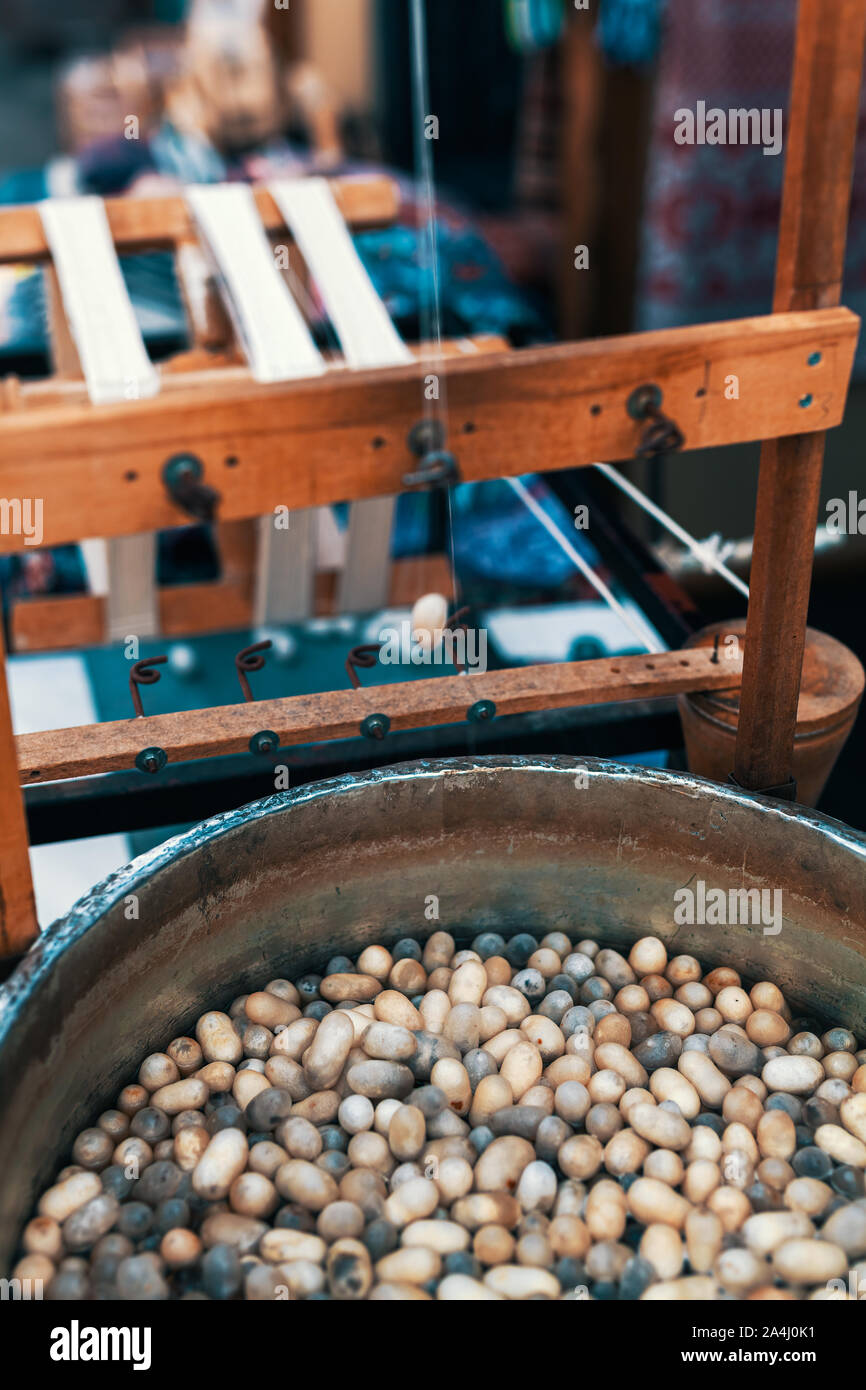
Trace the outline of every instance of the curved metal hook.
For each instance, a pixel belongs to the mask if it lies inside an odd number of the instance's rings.
[[[377,643],[358,645],[350,650],[345,662],[345,668],[353,688],[357,690],[361,685],[360,679],[357,673],[357,668],[372,669],[377,663],[382,644]]]
[[[144,717],[144,714],[139,686],[155,684],[159,681],[161,673],[152,667],[166,663],[168,658],[166,654],[142,659],[133,664],[129,678],[130,693],[135,711],[136,717]]]
[[[662,391],[657,385],[650,383],[637,388],[631,393],[626,406],[629,415],[635,420],[648,422],[636,451],[636,458],[650,459],[679,450],[685,442],[684,435],[675,422],[661,411]]]
[[[255,698],[253,694],[246,673],[262,670],[265,664],[265,659],[262,653],[270,649],[273,645],[271,640],[267,639],[242,649],[234,658],[239,680],[244,697],[247,702],[254,702]]]

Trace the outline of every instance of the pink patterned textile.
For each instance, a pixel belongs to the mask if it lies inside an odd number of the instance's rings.
[[[771,304],[784,155],[765,155],[760,144],[676,144],[677,111],[698,109],[698,102],[723,111],[749,109],[783,110],[787,121],[797,0],[669,0],[655,95],[635,325],[644,330],[769,312]],[[843,302],[856,312],[866,314],[866,140],[858,141]],[[866,371],[866,345],[861,338],[858,368]],[[866,103],[861,102],[860,134],[866,122]]]

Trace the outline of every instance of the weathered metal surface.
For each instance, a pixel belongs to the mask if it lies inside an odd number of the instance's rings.
[[[489,758],[407,764],[309,786],[224,814],[164,844],[104,881],[41,938],[0,992],[0,1269],[8,1264],[20,1224],[38,1191],[66,1159],[71,1138],[135,1076],[140,1058],[192,1027],[197,1014],[275,976],[294,976],[344,950],[356,955],[363,943],[446,928],[462,939],[484,929],[558,930],[623,943],[652,931],[678,952],[694,952],[707,962],[736,961],[747,978],[773,978],[795,999],[866,1034],[866,838],[825,817],[689,777],[589,760]],[[779,935],[765,934],[762,926],[676,926],[673,892],[700,879],[709,887],[781,889],[783,922]]]

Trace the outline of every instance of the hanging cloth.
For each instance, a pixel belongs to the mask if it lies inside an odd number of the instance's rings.
[[[616,66],[644,66],[653,62],[657,56],[661,40],[662,22],[666,0],[603,0],[596,30],[597,40],[608,61]]]
[[[565,18],[565,0],[505,0],[505,23],[507,36],[512,47],[520,53],[533,52],[551,45],[557,41],[563,29]]]

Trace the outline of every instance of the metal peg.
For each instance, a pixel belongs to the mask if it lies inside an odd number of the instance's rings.
[[[476,723],[487,722],[493,719],[496,713],[496,707],[494,702],[489,700],[479,700],[470,707],[467,712],[467,718],[469,722]]]
[[[360,732],[362,736],[379,741],[383,740],[390,728],[390,720],[388,716],[382,713],[375,713],[366,717],[360,725]]]
[[[163,481],[171,500],[194,520],[204,523],[213,523],[221,494],[204,482],[204,466],[197,456],[190,454],[177,454],[168,459],[162,470]]]
[[[242,649],[235,657],[235,664],[245,701],[254,703],[255,699],[246,673],[262,670],[265,664],[265,659],[262,653],[272,648],[272,641],[267,639]]]
[[[161,672],[152,668],[166,663],[168,658],[165,654],[139,660],[131,667],[129,679],[130,692],[136,716],[144,718],[144,714],[139,686],[155,684],[159,681]]]

